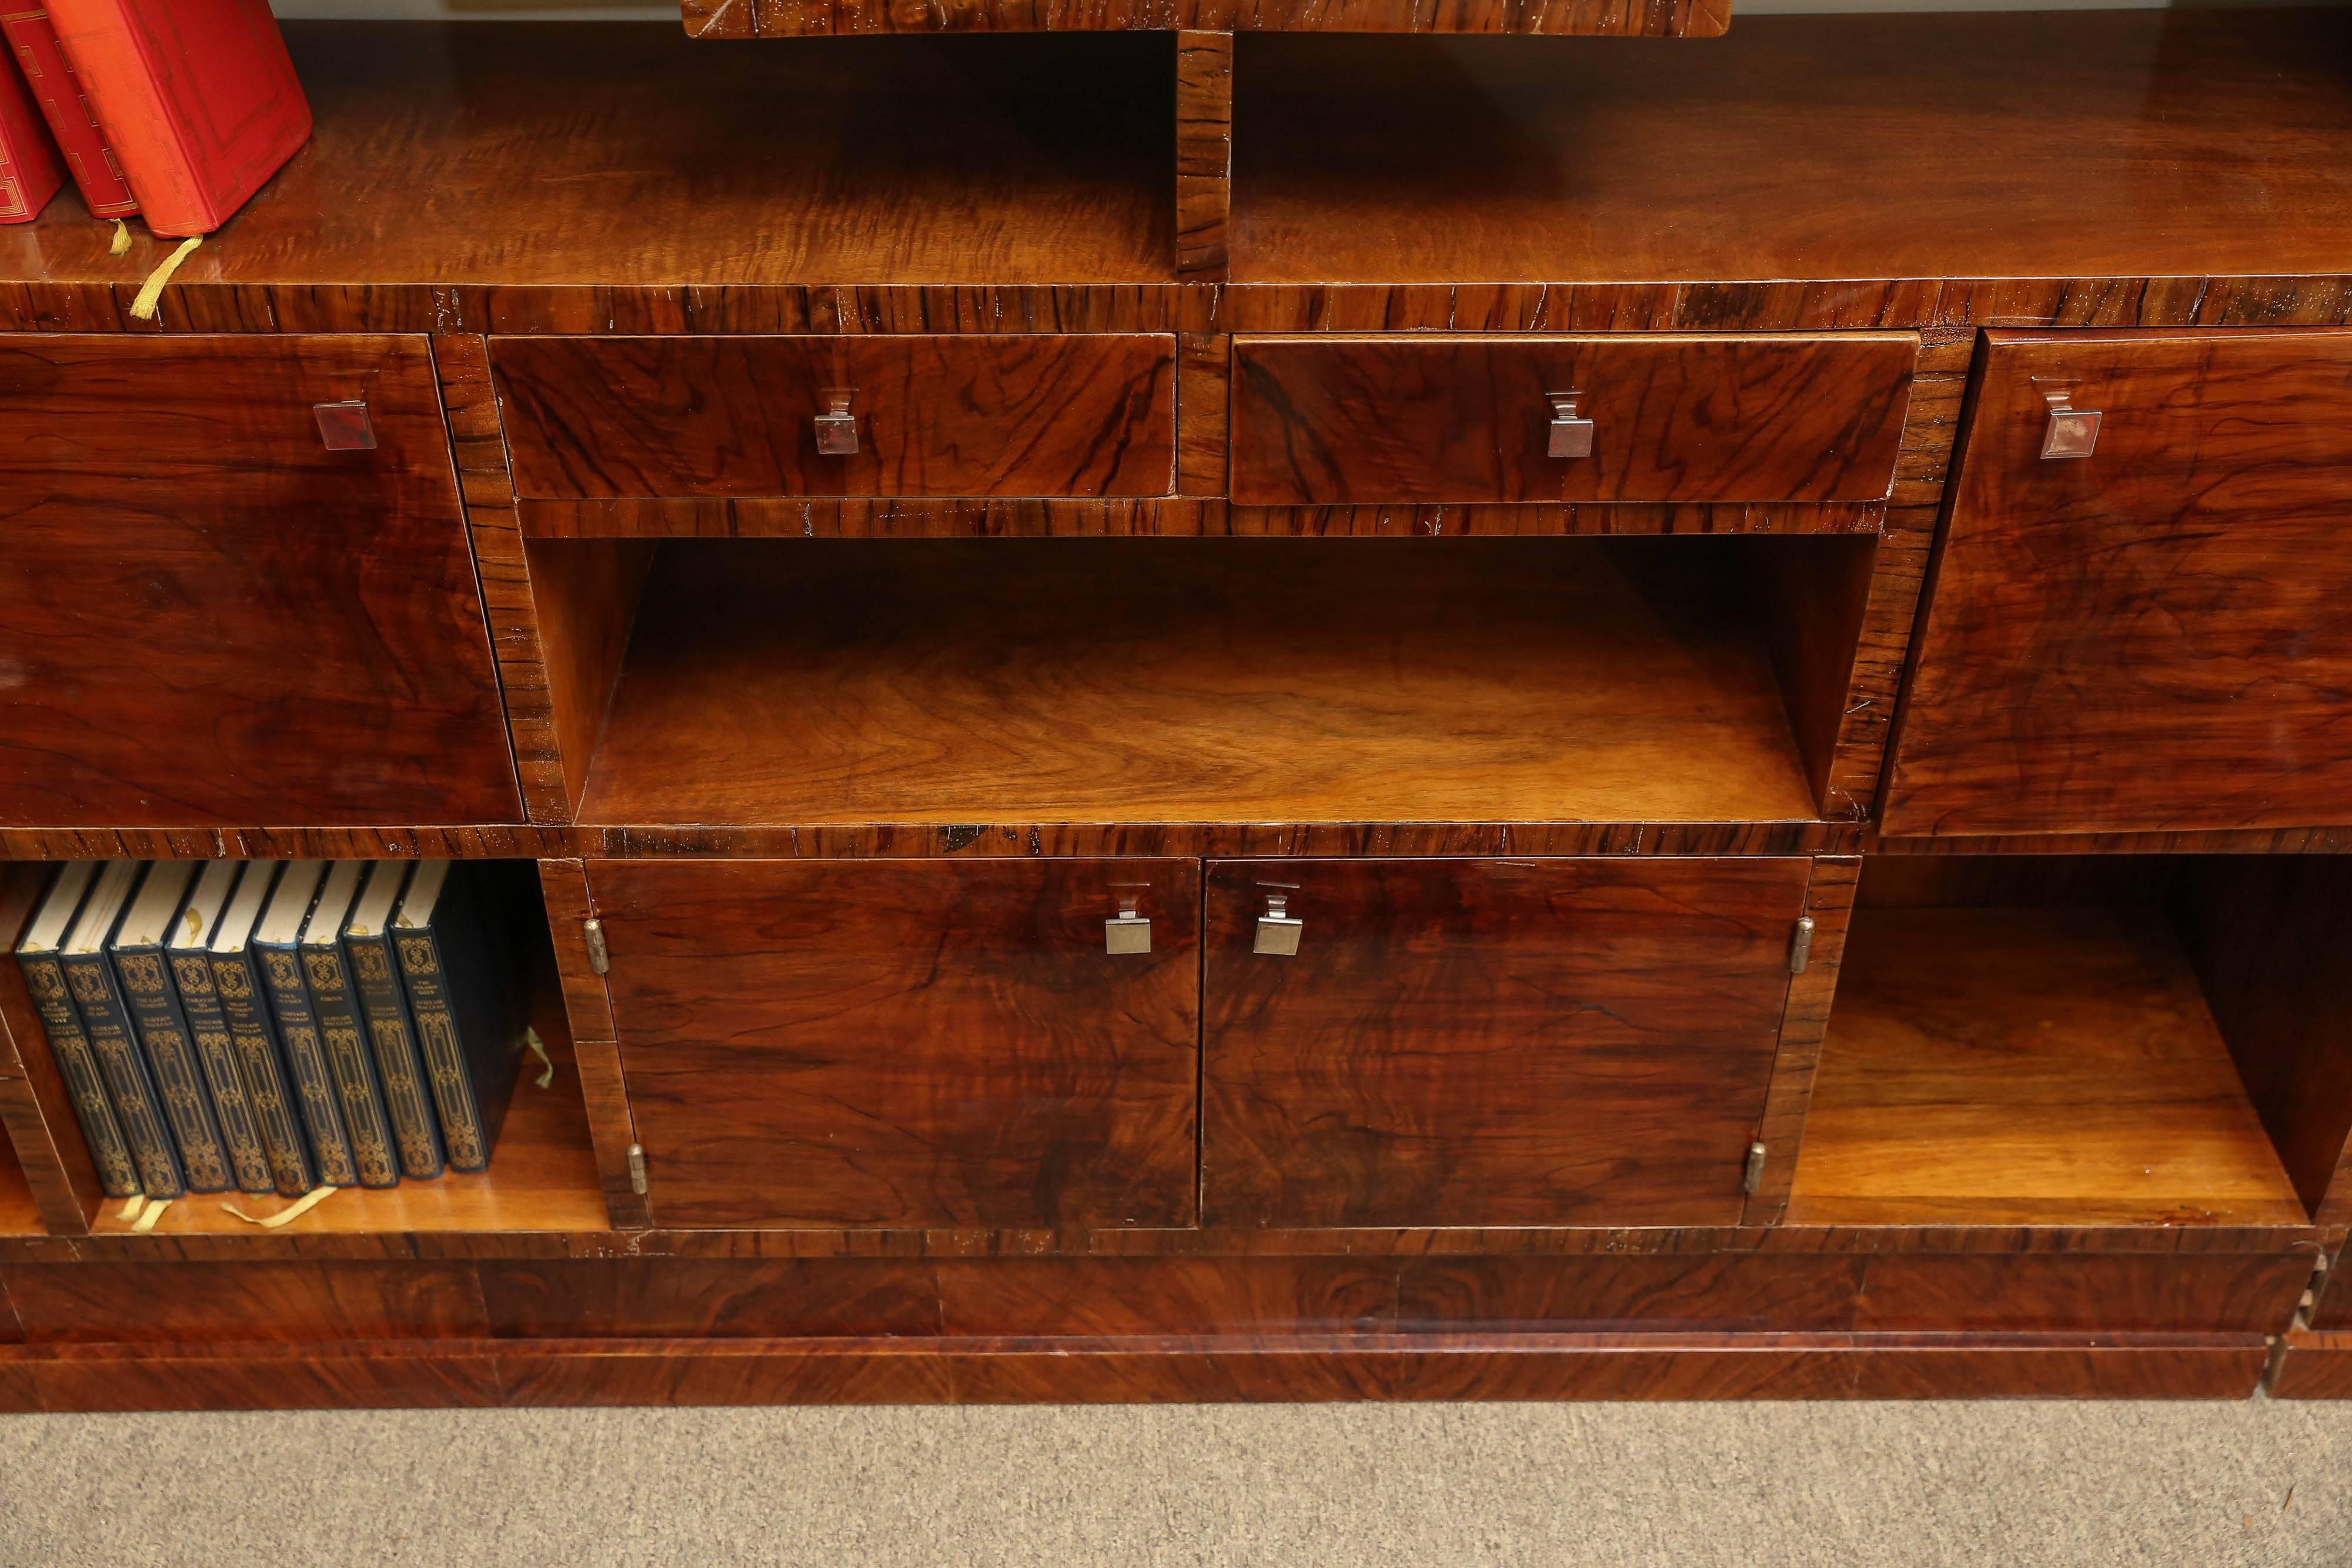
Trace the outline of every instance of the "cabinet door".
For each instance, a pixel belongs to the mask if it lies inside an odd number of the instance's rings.
[[[1886,831],[1911,835],[2335,825],[2352,819],[2352,332],[1989,333],[1947,530],[1920,634],[1885,809]],[[2053,392],[2102,418],[2089,457],[2042,456]]]
[[[418,337],[54,337],[0,338],[0,826],[459,823],[520,820],[514,768],[427,341]],[[376,444],[371,450],[328,450],[314,406],[363,400]]]
[[[587,873],[608,944],[610,995],[636,1136],[646,1154],[655,1222],[680,1226],[1153,1226],[1191,1224],[1195,1210],[1199,871],[1193,862],[1024,861],[591,862]],[[1110,951],[1106,931],[1125,886],[1149,925],[1149,951]]]
[[[1802,859],[1552,861],[1248,862],[1213,864],[1206,900],[1203,1149],[1204,1223],[1240,1226],[1722,1225],[1739,1220],[1745,1157],[1762,1111],[1790,977],[1790,947],[1809,878]],[[1257,952],[1257,929],[1272,893],[1300,923],[1295,956]]]

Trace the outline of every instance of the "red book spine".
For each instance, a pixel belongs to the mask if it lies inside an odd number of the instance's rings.
[[[31,90],[12,68],[0,64],[0,223],[25,223],[34,219],[65,182],[65,164],[49,135]]]
[[[309,138],[311,114],[267,0],[47,0],[58,37],[109,134],[147,225],[157,236],[178,237],[211,233],[228,220]]]
[[[31,89],[91,214],[117,219],[135,214],[139,208],[92,108],[66,60],[45,7],[21,7],[0,14],[0,30]]]

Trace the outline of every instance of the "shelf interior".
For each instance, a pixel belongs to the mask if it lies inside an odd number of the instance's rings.
[[[2252,1099],[2164,896],[2040,903],[1885,904],[1872,900],[1872,861],[1852,923],[1795,1179],[1788,1219],[1794,1224],[2169,1225],[2303,1226],[2310,1217]],[[2144,857],[2104,857],[2118,863],[2092,869],[2101,879],[2168,869]],[[2027,873],[2044,878],[2071,867],[2056,857]],[[1928,873],[1969,874],[1964,862]]]
[[[181,282],[690,285],[1129,283],[1172,277],[1173,51],[1162,34],[830,37],[763,47],[699,47],[674,23],[288,23],[284,28],[316,116],[315,140],[175,275]],[[93,223],[69,186],[36,224],[0,228],[0,279],[139,281],[154,264],[148,246],[111,257],[111,225]]]
[[[47,1229],[39,1218],[35,1200],[16,1154],[4,1134],[0,1134],[0,1236],[44,1235]]]
[[[1721,40],[1243,35],[1236,40],[1233,276],[1242,282],[1633,281],[2283,275],[2342,271],[2352,246],[2352,14],[2340,9],[2226,9],[1742,16]]]
[[[525,862],[502,864],[498,894],[522,938],[520,957],[530,993],[530,1022],[549,1055],[548,1064],[525,1052],[487,1172],[448,1175],[428,1181],[405,1180],[388,1189],[343,1188],[275,1231],[255,1224],[294,1206],[275,1195],[191,1194],[172,1202],[148,1232],[156,1235],[289,1236],[369,1233],[525,1232],[598,1232],[610,1228],[534,864]],[[91,1220],[91,1234],[113,1237],[135,1232],[120,1202],[109,1201]],[[544,1087],[537,1080],[551,1067],[553,1076]]]
[[[1753,548],[1845,555],[1867,539],[1581,538],[1318,541],[1286,540],[666,541],[653,564],[587,780],[580,820],[603,824],[1809,821],[1816,809],[1771,654]]]

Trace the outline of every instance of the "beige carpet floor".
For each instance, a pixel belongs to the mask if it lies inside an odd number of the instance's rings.
[[[0,1563],[41,1568],[167,1563],[289,1565],[754,1563],[946,1568],[970,1564],[1246,1564],[1257,1568],[1482,1568],[1490,1564],[2352,1564],[2352,1405],[2239,1404],[1741,1405],[719,1410],[0,1417]]]

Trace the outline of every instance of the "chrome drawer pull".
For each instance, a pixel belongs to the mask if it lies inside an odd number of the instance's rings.
[[[2042,386],[2048,411],[2048,423],[2041,454],[2042,459],[2083,459],[2094,455],[2103,420],[2102,412],[2073,408],[2072,399],[2080,383],[2070,382]]]
[[[1577,404],[1583,394],[1580,390],[1548,393],[1553,411],[1549,432],[1549,455],[1555,458],[1588,458],[1593,453],[1596,424],[1591,418],[1579,416]]]
[[[1140,897],[1145,886],[1113,888],[1120,913],[1105,921],[1106,953],[1113,956],[1147,955],[1151,952],[1151,921],[1139,913]]]
[[[814,420],[818,454],[824,455],[855,455],[859,450],[856,416],[850,412],[855,389],[827,389],[824,394],[827,410],[815,415]]]
[[[1304,922],[1287,914],[1287,892],[1269,889],[1265,894],[1266,910],[1256,921],[1254,952],[1260,955],[1294,956],[1298,954]]]

